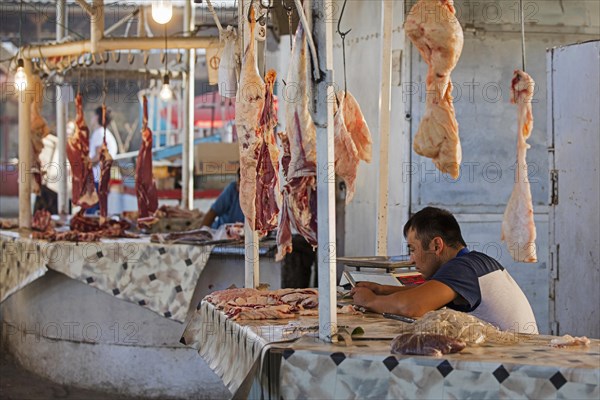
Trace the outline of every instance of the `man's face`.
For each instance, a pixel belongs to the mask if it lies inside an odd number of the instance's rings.
[[[414,229],[409,229],[406,240],[407,239],[410,255],[410,259],[415,265],[417,270],[427,279],[428,279],[437,271],[440,266],[439,258],[436,254],[434,248],[434,243],[433,239],[426,248],[423,247],[421,240],[416,238],[416,233]]]

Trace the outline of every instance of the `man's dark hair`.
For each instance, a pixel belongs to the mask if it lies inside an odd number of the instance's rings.
[[[99,124],[102,126],[102,107],[100,106],[95,109],[95,113],[98,119]],[[111,114],[112,110],[111,109],[107,107],[106,112],[106,126],[108,127],[110,124],[112,120]]]
[[[434,237],[441,237],[447,245],[451,247],[466,246],[466,244],[461,233],[460,227],[454,216],[448,211],[443,209],[432,207],[426,207],[415,214],[408,220],[403,229],[404,237],[406,238],[409,230],[414,229],[416,238],[420,241],[425,249]]]

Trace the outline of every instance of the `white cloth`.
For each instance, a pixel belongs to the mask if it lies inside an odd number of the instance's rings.
[[[91,134],[89,142],[89,155],[90,159],[94,159],[96,156],[96,150],[100,151],[104,138],[104,127],[97,127]],[[117,142],[112,132],[107,128],[106,131],[106,141],[109,154],[113,157],[117,156],[118,151],[118,147]],[[100,167],[99,162],[93,165],[94,182],[99,182],[100,178]]]

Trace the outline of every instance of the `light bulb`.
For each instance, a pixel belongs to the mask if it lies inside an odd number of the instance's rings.
[[[152,6],[152,19],[159,24],[166,24],[171,20],[173,12],[172,9],[172,4],[170,0],[162,0],[160,1],[153,1]]]
[[[162,101],[167,102],[173,99],[173,93],[169,83],[169,78],[167,74],[165,74],[163,80],[163,84],[160,92],[159,95]]]
[[[27,75],[24,68],[24,64],[22,59],[18,59],[17,64],[18,66],[14,77],[16,86],[17,86],[18,90],[23,91],[26,89],[27,85]]]

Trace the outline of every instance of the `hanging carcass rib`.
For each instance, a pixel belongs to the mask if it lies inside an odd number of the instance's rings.
[[[275,70],[269,70],[265,78],[266,88],[264,105],[257,134],[259,140],[259,144],[257,158],[256,181],[256,192],[255,203],[256,217],[254,229],[262,232],[266,232],[277,228],[277,218],[281,201],[278,176],[279,170],[279,151],[276,143],[274,131],[277,124],[277,119],[273,92],[276,75]]]
[[[335,173],[343,179],[347,185],[346,205],[352,200],[355,190],[355,182],[358,170],[360,160],[370,162],[371,158],[371,146],[372,142],[370,132],[358,104],[353,96],[348,92],[341,91],[336,95],[339,105],[334,117],[334,129],[335,135],[334,139],[335,147]]]
[[[75,99],[76,113],[76,122],[74,134],[68,138],[67,147],[67,157],[70,164],[72,176],[72,203],[86,209],[90,207],[98,202],[98,196],[95,188],[91,161],[89,157],[89,130],[84,120],[82,96],[78,93]]]
[[[507,245],[513,259],[519,262],[537,262],[537,258],[535,242],[536,236],[531,190],[528,175],[528,169],[526,159],[526,153],[529,146],[525,141],[530,136],[533,126],[533,119],[531,102],[533,95],[535,83],[531,77],[523,71],[515,70],[511,87],[511,102],[518,105],[517,161],[516,175],[513,190],[503,217],[501,238]]]
[[[100,220],[101,224],[105,222],[107,218],[107,206],[110,178],[110,174],[113,161],[112,157],[109,152],[106,142],[106,133],[100,150],[99,162],[100,164],[100,179],[98,188],[98,192],[100,213]],[[103,115],[102,125],[106,128],[106,122],[105,118],[106,112],[106,107],[103,103],[102,109]]]
[[[419,0],[412,8],[406,20],[405,27],[406,32],[411,41],[417,48],[428,66],[428,71],[426,79],[426,109],[414,139],[413,147],[416,153],[432,159],[436,167],[443,173],[447,173],[455,179],[459,176],[462,154],[452,95],[452,84],[450,75],[457,63],[463,47],[463,33],[460,24],[455,15],[453,0]]]
[[[33,81],[33,85],[35,92],[31,106],[30,127],[31,135],[32,153],[31,158],[32,162],[33,178],[31,185],[32,191],[33,193],[40,194],[42,182],[42,167],[40,159],[40,154],[44,148],[43,139],[50,133],[50,129],[46,121],[41,114],[44,96],[42,94],[43,86],[40,78],[35,73],[31,78]]]
[[[239,195],[241,208],[251,227],[255,227],[256,205],[255,207],[256,189],[257,156],[260,143],[257,134],[261,115],[264,105],[265,85],[259,74],[255,53],[254,34],[256,22],[254,16],[254,8],[250,6],[250,33],[248,43],[245,50],[243,63],[240,78],[240,83],[236,97],[236,125],[240,155],[240,176]]]
[[[142,136],[142,140],[138,155],[136,166],[136,179],[135,186],[137,197],[139,214],[139,218],[146,218],[156,211],[158,204],[157,193],[155,183],[153,179],[152,164],[152,133],[148,126],[148,117],[147,98],[143,95],[143,113]]]
[[[295,228],[311,245],[317,246],[317,225],[316,216],[317,212],[316,173],[316,130],[308,106],[307,48],[306,43],[306,35],[301,23],[299,23],[295,38],[288,75],[288,97],[286,105],[286,134],[280,135],[284,152],[282,160],[283,170],[287,183],[282,192],[283,197],[282,214],[277,240],[278,244],[277,259],[280,259],[292,250],[291,235],[291,227]],[[297,88],[296,93],[292,93],[292,88]]]

